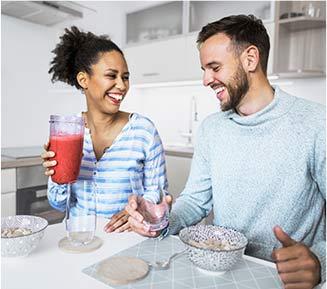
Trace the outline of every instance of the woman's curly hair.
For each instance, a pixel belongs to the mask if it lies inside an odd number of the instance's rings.
[[[62,81],[79,89],[81,89],[81,87],[77,81],[76,77],[78,73],[82,71],[90,74],[92,73],[91,66],[97,62],[99,57],[99,53],[114,51],[117,51],[123,55],[122,51],[115,43],[111,41],[107,35],[102,35],[98,36],[90,32],[82,32],[75,26],[70,27],[70,31],[67,27],[64,34],[60,37],[61,41],[56,46],[52,52],[55,56],[50,64],[51,66],[48,73],[52,74],[51,82]]]

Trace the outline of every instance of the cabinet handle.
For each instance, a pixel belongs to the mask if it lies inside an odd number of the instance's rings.
[[[155,76],[159,75],[159,73],[155,72],[151,73],[144,73],[142,74],[144,77]]]

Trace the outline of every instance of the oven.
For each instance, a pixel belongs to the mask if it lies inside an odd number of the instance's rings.
[[[47,196],[47,182],[48,178],[44,174],[44,168],[40,165],[33,166],[19,167],[16,170],[16,183],[17,187],[16,196],[16,214],[23,215],[33,215],[42,217],[48,220],[49,224],[53,224],[58,223],[62,221],[65,215],[65,213],[58,211],[51,207],[48,201]]]

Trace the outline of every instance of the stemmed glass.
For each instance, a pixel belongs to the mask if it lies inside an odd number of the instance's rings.
[[[144,217],[143,224],[151,231],[158,231],[166,227],[168,223],[169,209],[169,205],[167,204],[165,196],[167,193],[164,189],[160,181],[158,174],[156,174],[157,168],[152,168],[150,174],[150,179],[148,182],[148,187],[157,191],[156,201],[152,198],[147,196],[147,192],[144,188],[143,178],[143,174],[139,173],[134,170],[130,172],[130,182],[133,194],[138,195],[138,212]]]

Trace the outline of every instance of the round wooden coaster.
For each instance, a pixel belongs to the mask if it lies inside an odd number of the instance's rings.
[[[149,271],[149,265],[143,260],[138,258],[123,256],[116,256],[108,259],[100,263],[97,268],[97,274],[103,279],[109,283],[115,285],[120,285],[125,284],[141,279],[145,277]]]
[[[102,246],[103,242],[99,237],[95,236],[93,240],[89,243],[85,245],[81,246],[76,246],[70,243],[70,242],[67,237],[65,237],[59,241],[58,246],[60,249],[66,252],[71,253],[85,253],[93,251],[97,249]]]

